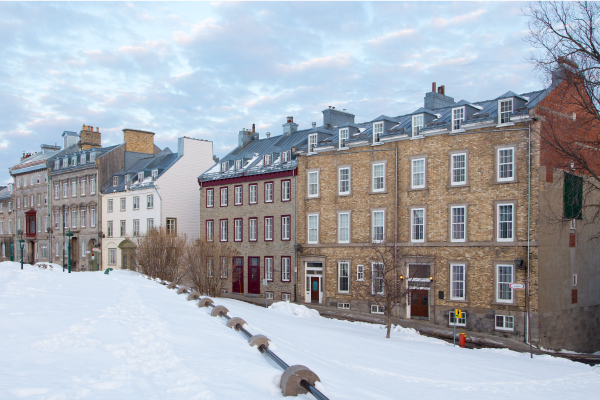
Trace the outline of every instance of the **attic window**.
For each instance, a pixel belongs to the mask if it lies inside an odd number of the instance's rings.
[[[76,156],[72,157],[71,158],[71,166],[75,166],[76,164]]]
[[[461,108],[456,108],[452,110],[452,131],[460,129],[462,121],[464,121],[464,117],[465,109],[464,107],[459,107]]]
[[[113,181],[112,186],[115,187],[118,185],[118,176],[114,176],[113,179]]]
[[[226,161],[221,163],[221,173],[224,173],[228,171],[228,162]]]
[[[238,170],[242,169],[242,161],[241,159],[239,160],[235,160],[235,169]]]
[[[290,152],[289,150],[281,153],[281,162],[284,163],[289,162],[290,160]]]
[[[373,143],[377,143],[380,142],[381,135],[383,134],[383,122],[377,122],[373,124]]]
[[[130,179],[130,175],[128,174],[126,174],[125,177],[124,183],[127,183]]]
[[[499,118],[499,124],[502,124],[510,122],[510,115],[512,114],[513,106],[513,100],[511,99],[507,99],[503,100],[499,100],[498,104]]]
[[[86,154],[84,153],[85,154],[81,154],[80,162],[81,164],[85,164],[86,162]]]
[[[264,155],[264,165],[271,165],[272,163],[272,154],[266,154],[268,155]]]
[[[154,169],[153,171],[152,169],[152,179],[156,180],[155,179],[157,178],[158,174],[158,169]]]
[[[54,168],[55,170],[59,169],[60,165],[60,164],[59,160],[55,160],[54,164]]]
[[[144,178],[144,172],[140,172],[139,174],[138,172],[138,181],[139,183],[143,182]]]
[[[417,115],[413,115],[412,118],[412,136],[418,136],[420,133],[420,131],[423,127],[423,114],[419,114]]]
[[[339,147],[341,148],[345,146],[346,139],[347,141],[349,137],[349,128],[344,128],[339,130]]]
[[[317,135],[316,133],[314,134],[310,134],[308,137],[308,152],[312,154],[313,150],[317,143]]]

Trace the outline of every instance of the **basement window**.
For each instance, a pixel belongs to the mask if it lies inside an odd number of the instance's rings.
[[[371,313],[374,314],[384,314],[384,306],[376,305],[371,305]]]
[[[466,312],[462,312],[460,318],[456,319],[456,326],[466,327]],[[449,323],[450,327],[455,325],[455,315],[454,311],[450,311],[452,312],[449,312]]]

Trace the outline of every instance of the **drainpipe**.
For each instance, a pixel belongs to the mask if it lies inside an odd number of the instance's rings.
[[[530,230],[531,186],[531,122],[529,122],[528,131],[528,202],[527,225],[527,277],[526,281],[527,309],[527,325],[526,338],[529,343],[530,347],[530,358],[532,358],[531,324],[530,321]]]
[[[398,265],[397,254],[398,236],[397,238],[398,230],[398,172],[397,168],[398,164],[398,142],[396,142],[395,155],[395,217],[394,221],[395,225],[394,234],[394,259],[395,267],[394,265],[395,281],[395,298],[397,299],[398,294],[397,269]]]
[[[294,237],[295,269],[295,273],[294,296],[294,302],[298,303],[297,293],[299,284],[298,279],[298,268],[299,270],[298,261],[298,256],[295,244],[297,237],[297,233],[296,206],[297,202],[296,198],[297,192],[296,188],[297,184],[295,178],[298,166],[292,173],[293,180],[294,184]],[[265,296],[266,298],[266,293]]]

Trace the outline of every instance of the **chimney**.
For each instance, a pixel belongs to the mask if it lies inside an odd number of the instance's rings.
[[[349,124],[353,124],[355,116],[353,114],[343,111],[335,110],[335,107],[331,107],[322,111],[323,115],[323,125],[331,127],[343,126]]]
[[[298,128],[298,124],[294,123],[293,120],[293,116],[289,116],[288,115],[286,124],[282,124],[283,130],[283,134],[288,137],[291,133],[296,132]]]
[[[436,90],[436,82],[432,82],[432,92],[434,92],[435,94]]]
[[[154,137],[155,133],[152,132],[125,128],[123,130],[124,136],[124,140],[126,144],[125,151],[133,152],[150,154],[154,154]]]
[[[314,129],[316,126],[316,122],[312,122],[312,128]]]
[[[101,147],[101,134],[98,126],[95,133],[92,126],[85,126],[84,124],[84,128],[80,133],[79,138],[80,136],[80,145],[82,150],[88,150],[91,148],[97,148]]]
[[[454,98],[445,95],[445,86],[443,85],[439,86],[436,93],[436,84],[434,81],[432,84],[432,91],[425,94],[424,103],[424,108],[430,110],[434,110],[440,108],[451,106],[455,103]]]
[[[244,128],[240,131],[239,130],[238,139],[238,146],[239,148],[243,148],[247,146],[251,141],[255,140],[259,140],[259,133],[255,131],[255,126],[253,123],[253,127],[252,131]]]
[[[253,122],[252,127],[252,132],[255,133],[255,125]]]
[[[573,73],[577,73],[579,69],[578,64],[569,59],[565,57],[559,57],[557,61],[558,65],[556,69],[552,71],[552,85],[559,83],[564,79],[567,72]]]
[[[213,155],[213,162],[214,160],[215,164],[218,164],[219,162],[219,158],[215,155]]]

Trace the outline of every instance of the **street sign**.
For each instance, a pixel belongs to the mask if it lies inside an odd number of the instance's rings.
[[[515,289],[524,289],[525,287],[525,285],[524,284],[516,283],[511,283],[510,286],[510,288]]]
[[[462,317],[462,313],[460,309],[455,309],[455,319],[460,319]]]
[[[268,280],[267,279],[263,279],[263,286],[265,286],[266,288]]]
[[[92,248],[92,251],[97,252],[101,251],[100,250],[100,248]]]

